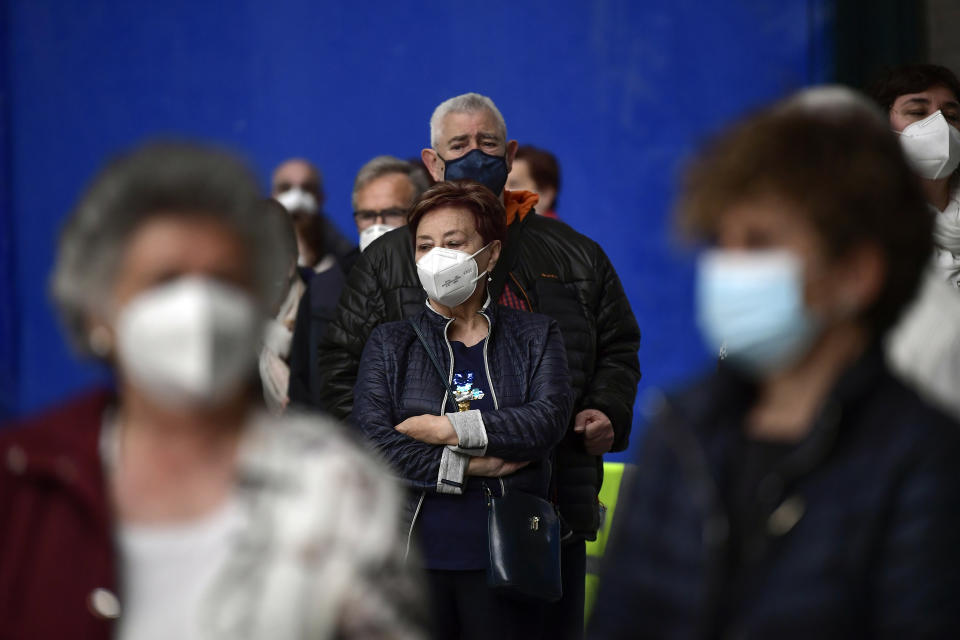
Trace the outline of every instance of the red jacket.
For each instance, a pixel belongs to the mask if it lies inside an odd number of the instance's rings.
[[[112,517],[99,452],[99,436],[103,413],[111,398],[107,392],[96,392],[0,431],[0,639],[109,639],[112,634],[118,593]]]

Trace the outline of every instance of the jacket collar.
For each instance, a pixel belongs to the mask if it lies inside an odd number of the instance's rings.
[[[56,482],[86,502],[106,521],[109,517],[109,509],[104,472],[100,455],[100,437],[104,414],[115,401],[113,391],[101,390],[74,399],[52,410],[17,424],[0,442],[1,452],[11,469],[26,481],[43,482]]]
[[[789,478],[801,476],[816,467],[831,451],[840,431],[851,423],[844,418],[862,403],[886,371],[881,341],[875,340],[865,349],[863,353],[840,374],[820,408],[811,431],[783,460],[781,471],[782,477]],[[703,431],[709,430],[722,423],[726,428],[742,428],[743,418],[756,397],[756,385],[751,381],[728,366],[721,365],[708,394],[707,400],[694,409],[688,417]],[[717,417],[723,418],[718,422]]]
[[[534,207],[539,201],[539,196],[533,192],[525,191],[510,191],[504,190],[503,195],[503,199],[506,215],[506,223],[508,227],[516,220],[523,220],[530,212],[534,211]]]
[[[454,319],[444,315],[432,307],[428,298],[424,303],[428,311],[426,315],[433,322],[441,322],[444,324]],[[484,303],[478,312],[486,317],[492,326],[496,305],[492,304],[492,299],[489,292]]]

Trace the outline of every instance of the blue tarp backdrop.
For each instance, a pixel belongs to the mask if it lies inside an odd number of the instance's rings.
[[[752,107],[803,86],[828,80],[832,62],[831,3],[826,0],[745,0],[722,2],[683,0],[508,1],[399,3],[370,0],[364,3],[242,0],[233,3],[88,1],[10,0],[4,3],[0,179],[2,293],[5,303],[0,314],[0,408],[9,415],[37,410],[102,379],[102,372],[71,357],[46,294],[58,229],[81,189],[107,157],[144,139],[168,136],[196,138],[230,146],[248,157],[266,182],[271,168],[287,156],[302,155],[314,160],[325,173],[329,212],[340,227],[351,232],[350,192],[355,171],[373,155],[415,156],[428,142],[428,115],[441,100],[469,90],[492,96],[506,118],[510,137],[555,151],[563,167],[560,218],[601,243],[617,268],[643,331],[641,390],[675,384],[708,361],[692,322],[692,261],[671,240],[669,213],[681,165],[706,135]]]

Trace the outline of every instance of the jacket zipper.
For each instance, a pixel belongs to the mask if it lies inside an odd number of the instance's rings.
[[[425,498],[426,492],[422,491],[419,498],[415,512],[410,524],[404,557],[404,561],[406,562],[409,555],[414,527],[415,524],[423,504]]]
[[[450,319],[446,324],[444,328],[444,336],[445,344],[447,348],[450,362],[448,374],[447,387],[449,389],[453,382],[454,368],[454,357],[451,345],[448,336],[448,332],[449,326],[453,323],[454,319]],[[445,392],[440,415],[445,415],[447,392]]]
[[[426,491],[422,491],[413,517],[409,526],[405,553],[404,557],[405,561],[409,554],[414,528],[425,498]],[[453,374],[453,357],[452,348],[447,337],[447,330],[454,320],[450,319],[444,327],[444,336],[450,358],[450,365],[448,377],[448,388],[452,384]],[[440,416],[445,415],[446,403],[449,392],[449,390],[445,390],[440,410]]]
[[[485,372],[495,409],[499,409],[499,406],[490,371],[487,352],[492,324],[490,319],[486,314],[481,311],[480,314],[488,321],[488,334],[483,349]],[[501,496],[505,495],[505,485],[502,477],[498,478],[501,489]]]
[[[484,344],[483,352],[484,358],[485,374],[487,379],[495,409],[499,409],[498,401],[489,370],[488,351],[490,332],[490,328],[492,324],[489,317],[485,313],[481,312],[479,313],[488,321],[488,333],[487,338]]]
[[[516,277],[512,271],[508,273],[510,277],[516,285],[520,292],[523,296],[528,306],[528,310],[532,312],[535,311],[527,293]]]

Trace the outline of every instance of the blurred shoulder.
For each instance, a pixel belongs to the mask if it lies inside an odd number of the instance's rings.
[[[534,232],[537,236],[546,241],[558,241],[587,250],[594,251],[600,249],[599,245],[591,238],[575,230],[568,224],[559,220],[540,215],[532,214],[526,217],[523,222],[527,230]]]
[[[381,264],[397,260],[399,256],[413,255],[413,244],[410,232],[406,225],[387,232],[375,240],[358,255],[357,263],[363,262],[375,264]]]
[[[251,468],[274,475],[296,478],[296,482],[324,487],[335,493],[364,494],[367,499],[397,500],[398,496],[394,482],[381,461],[365,447],[360,437],[341,423],[326,414],[307,411],[292,410],[279,417],[259,414],[255,419],[245,445],[245,463]]]
[[[43,411],[8,423],[0,427],[0,449],[15,445],[30,450],[89,448],[90,443],[96,441],[102,424],[104,413],[114,402],[113,391],[102,389],[76,396]]]
[[[390,343],[401,342],[409,340],[414,335],[414,331],[408,320],[398,320],[382,323],[375,327],[372,332],[370,338],[371,341]]]

